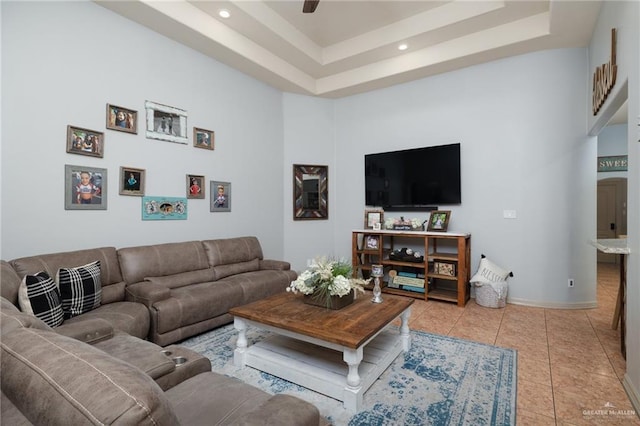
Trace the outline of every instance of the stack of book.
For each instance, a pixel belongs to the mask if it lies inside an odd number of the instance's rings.
[[[396,277],[394,277],[393,281],[394,287],[403,289],[403,290],[416,292],[421,293],[425,293],[425,278],[424,274],[420,274],[407,272],[398,272]]]

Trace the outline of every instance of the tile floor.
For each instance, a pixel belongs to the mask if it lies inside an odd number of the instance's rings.
[[[629,413],[633,408],[621,383],[625,370],[625,361],[620,352],[620,331],[611,328],[618,287],[618,265],[598,264],[598,308],[574,310],[535,308],[509,304],[503,309],[486,308],[476,304],[472,298],[465,308],[460,308],[453,304],[436,301],[427,302],[416,300],[412,308],[410,323],[411,328],[518,350],[517,425],[584,425],[601,424],[640,425],[640,417]]]

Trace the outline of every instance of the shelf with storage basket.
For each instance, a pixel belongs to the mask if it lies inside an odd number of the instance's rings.
[[[459,306],[465,306],[470,294],[470,251],[471,235],[467,233],[382,230],[352,230],[352,263],[354,277],[370,278],[372,264],[380,264],[384,266],[383,292],[428,300],[433,299],[454,302]]]

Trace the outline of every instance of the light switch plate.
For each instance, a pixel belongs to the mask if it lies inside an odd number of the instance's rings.
[[[503,217],[506,219],[516,219],[517,217],[516,210],[503,210]]]

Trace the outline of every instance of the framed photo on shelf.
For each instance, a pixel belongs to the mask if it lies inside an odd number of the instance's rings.
[[[194,127],[193,130],[193,143],[194,147],[206,149],[211,150],[215,150],[215,132],[213,131],[203,129]]]
[[[138,115],[137,111],[118,106],[107,104],[106,109],[106,128],[108,129],[137,134]]]
[[[449,222],[451,213],[451,211],[432,211],[429,220],[428,224],[427,231],[446,232],[448,227]]]
[[[66,152],[69,153],[90,156],[98,157],[102,158],[104,150],[104,133],[96,131],[68,125],[67,128],[67,137]]]
[[[456,276],[456,267],[455,263],[447,262],[436,261],[434,264],[434,273],[436,274],[454,277]]]
[[[65,165],[65,210],[107,210],[107,169],[72,165]]]
[[[372,209],[368,210],[365,210],[365,216],[364,223],[365,229],[373,229],[380,230],[384,219],[384,211],[380,209]]]
[[[231,212],[231,183],[229,182],[210,181],[211,200],[210,211],[213,212]]]
[[[149,101],[145,101],[146,117],[146,138],[155,139],[184,144],[188,144],[187,129],[187,112],[181,109],[156,103]]]
[[[186,177],[186,184],[187,198],[196,199],[205,199],[205,185],[204,176],[187,174]]]
[[[143,169],[128,167],[120,167],[120,184],[119,193],[120,195],[135,196],[144,196],[145,170]]]
[[[375,235],[368,235],[366,238],[366,249],[378,249],[379,247],[379,236]]]

